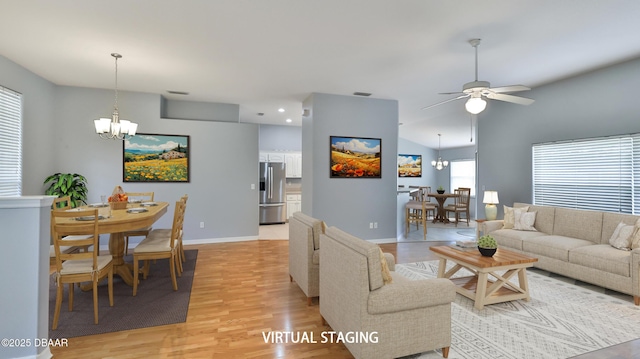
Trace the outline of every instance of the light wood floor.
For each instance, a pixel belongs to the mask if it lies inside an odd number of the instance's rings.
[[[307,306],[304,294],[295,283],[290,283],[288,273],[288,240],[259,240],[244,242],[199,245],[187,247],[199,249],[187,319],[185,323],[83,337],[70,338],[68,347],[50,348],[56,359],[71,358],[267,358],[353,358],[343,344],[275,344],[265,343],[262,334],[271,331],[313,332],[319,343],[320,333],[331,328],[322,326],[317,299],[312,306]],[[383,244],[383,250],[395,254],[399,263],[435,259],[427,247],[437,242],[417,243]]]
[[[312,306],[307,306],[304,294],[295,283],[290,283],[288,273],[288,240],[260,240],[244,242],[200,245],[188,247],[199,249],[188,315],[185,323],[83,337],[70,338],[68,347],[51,347],[55,359],[94,358],[291,358],[353,358],[343,344],[275,344],[265,343],[262,334],[271,331],[313,332],[316,339],[320,338],[320,333],[331,328],[322,326],[317,299]],[[382,244],[383,251],[393,253],[398,264],[437,259],[427,247],[451,243],[430,241]],[[596,352],[603,357],[632,358],[637,354],[638,341],[633,341]]]

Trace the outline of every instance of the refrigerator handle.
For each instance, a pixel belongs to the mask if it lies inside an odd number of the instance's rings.
[[[269,199],[272,199],[273,187],[273,169],[270,165],[268,168],[269,186],[268,194],[267,195]]]

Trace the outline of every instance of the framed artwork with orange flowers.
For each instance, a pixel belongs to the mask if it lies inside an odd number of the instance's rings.
[[[381,178],[381,138],[376,138],[330,136],[330,178]]]
[[[170,135],[148,134],[139,133],[134,136],[123,141],[123,182],[189,182],[189,143],[190,137],[182,135]]]

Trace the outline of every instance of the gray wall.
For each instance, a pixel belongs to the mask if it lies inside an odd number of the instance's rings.
[[[303,118],[302,136],[303,144],[302,212],[325,221],[328,225],[338,227],[347,232],[364,239],[379,239],[396,238],[396,208],[398,129],[398,101],[314,93],[304,101],[303,108],[311,110],[310,116]],[[329,144],[331,135],[342,136],[381,138],[382,179],[363,179],[329,178],[330,153]],[[369,222],[378,222],[378,229],[369,229]]]
[[[93,128],[93,119],[110,115],[113,104],[113,90],[55,86],[0,56],[0,84],[24,94],[24,126],[23,195],[44,194],[43,180],[50,174],[57,172],[77,172],[88,177],[89,202],[98,202],[101,194],[110,194],[116,185],[121,185],[127,191],[155,191],[157,201],[175,202],[182,194],[190,194],[185,221],[185,240],[232,239],[256,239],[258,234],[258,191],[251,189],[251,184],[258,184],[258,124],[239,123],[237,118],[228,120],[237,123],[167,119],[160,117],[161,95],[120,91],[119,97],[120,117],[139,123],[139,133],[190,135],[190,183],[122,183],[122,141],[100,139]],[[168,214],[159,220],[156,227],[170,228],[172,215]],[[205,222],[205,228],[199,228],[200,222]],[[207,111],[216,105],[205,106]],[[133,243],[141,239],[134,238]]]
[[[515,202],[532,202],[532,172],[531,149],[532,144],[551,141],[612,135],[640,132],[640,124],[637,87],[640,82],[640,61],[638,59],[539,87],[522,95],[537,100],[534,104],[525,107],[491,100],[487,110],[480,114],[478,121],[478,141],[479,187],[485,186],[498,191],[500,201],[498,219],[503,217],[502,205],[511,205]]]
[[[260,140],[259,149],[261,151],[302,151],[302,127],[298,126],[272,125],[259,125],[259,136]]]

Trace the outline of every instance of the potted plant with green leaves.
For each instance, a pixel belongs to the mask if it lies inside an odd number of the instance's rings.
[[[55,174],[48,176],[43,183],[45,185],[50,184],[45,193],[47,195],[52,195],[60,197],[70,196],[70,203],[72,208],[78,207],[86,203],[88,190],[87,187],[87,181],[85,177],[76,173],[55,173]]]
[[[484,256],[491,257],[496,253],[497,249],[497,243],[494,238],[490,235],[483,235],[478,239],[477,244],[479,252]]]
[[[445,190],[442,186],[438,186],[437,191],[436,189],[437,193],[442,194],[444,194]]]

